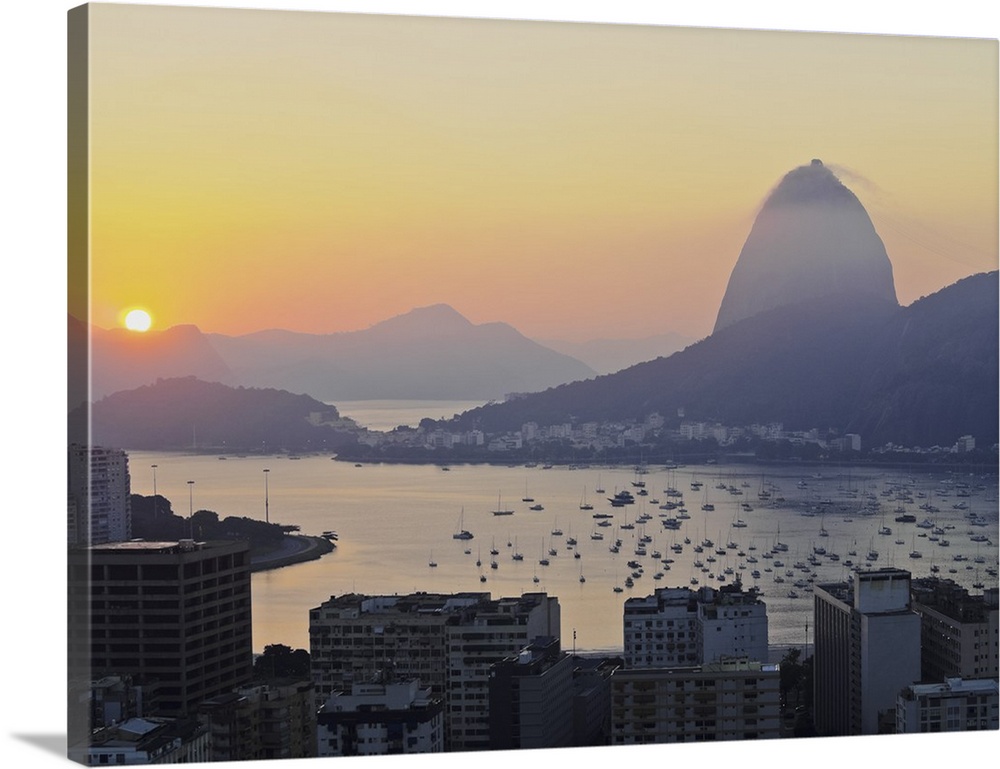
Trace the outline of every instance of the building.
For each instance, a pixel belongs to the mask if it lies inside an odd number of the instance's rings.
[[[780,666],[775,664],[744,660],[724,660],[697,666],[668,668],[623,668],[615,671],[611,678],[612,707],[611,714],[611,743],[617,745],[778,738],[780,734]]]
[[[131,538],[130,484],[128,457],[122,450],[73,444],[69,447],[68,462],[69,526],[68,537],[70,546],[82,546],[125,541]]]
[[[1000,726],[998,718],[998,681],[983,679],[967,681],[958,678],[950,678],[941,683],[914,685],[905,689],[898,695],[896,710],[896,733],[904,733],[997,730]]]
[[[119,723],[157,711],[156,684],[145,686],[135,683],[130,675],[109,675],[94,681],[90,689],[90,729],[97,729]]]
[[[611,689],[610,681],[615,671],[622,667],[623,661],[619,658],[574,656],[573,685],[574,689],[573,712],[574,747],[605,745],[610,742]]]
[[[625,667],[671,667],[696,665],[728,657],[742,657],[766,662],[768,651],[768,632],[766,607],[755,588],[743,591],[740,582],[717,589],[705,586],[697,590],[686,588],[658,588],[653,595],[625,600],[623,626]]]
[[[209,736],[207,730],[193,719],[148,718],[135,718],[97,730],[86,743],[72,746],[68,756],[77,762],[92,766],[191,763],[209,761]]]
[[[310,651],[312,671],[320,705],[336,691],[349,691],[353,685],[388,678],[395,680],[419,680],[446,703],[445,734],[446,750],[455,751],[489,748],[489,666],[518,651],[538,636],[559,636],[560,620],[558,600],[543,593],[528,593],[519,597],[492,599],[489,593],[432,594],[416,593],[403,596],[376,596],[346,595],[333,598],[310,611]]]
[[[158,700],[156,716],[194,716],[201,701],[249,684],[252,675],[251,614],[249,547],[245,541],[181,542],[127,542],[98,545],[70,553],[71,585],[84,569],[88,575],[86,609],[90,620],[89,657],[92,677],[126,674],[141,682],[157,685]],[[80,607],[73,601],[71,611]]]
[[[333,692],[319,712],[317,718],[318,756],[335,756],[409,754],[442,752],[444,748],[444,706],[441,698],[433,695],[429,687],[421,688],[417,680],[386,684],[374,683],[353,685],[349,692]]]
[[[573,702],[574,694],[573,677],[574,669],[573,658],[560,651],[559,638],[537,638],[520,651],[491,666],[489,677],[489,736],[491,749],[549,748],[568,747],[574,744]]]
[[[314,689],[311,681],[276,680],[269,683],[243,687],[233,692],[204,700],[199,708],[199,717],[211,734],[211,761],[227,761],[315,757],[316,753],[316,715],[314,707]]]
[[[910,595],[910,573],[899,569],[888,568],[856,574],[853,582],[817,585],[814,590],[815,653],[814,658],[814,721],[819,734],[825,736],[879,733],[894,711],[898,691],[920,680],[920,618],[912,609]]]
[[[911,581],[911,594],[914,611],[921,617],[921,682],[938,683],[950,678],[998,678],[998,591],[995,587],[975,596],[952,580],[930,577]]]

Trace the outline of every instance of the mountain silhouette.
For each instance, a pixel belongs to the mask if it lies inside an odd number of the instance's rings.
[[[139,333],[119,328],[107,330],[91,326],[70,315],[69,320],[69,345],[71,356],[83,354],[86,349],[86,334],[90,334],[91,350],[91,377],[89,399],[96,400],[117,391],[131,389],[164,378],[190,375],[206,381],[236,384],[234,375],[197,327],[192,325],[178,325],[159,331],[155,330]],[[77,361],[72,378],[71,407],[88,398],[83,385],[86,380],[82,373],[86,368],[82,361]]]
[[[399,399],[480,400],[498,399],[511,392],[531,392],[596,375],[593,370],[581,362],[536,343],[504,323],[474,324],[448,305],[440,304],[413,310],[359,331],[321,335],[272,330],[236,337],[212,334],[206,338],[243,385],[305,392],[327,402],[361,399]]]
[[[186,450],[207,448],[229,451],[328,451],[356,443],[356,424],[341,418],[336,408],[306,396],[270,389],[231,387],[215,382],[205,382],[193,377],[160,379],[153,384],[114,393],[88,406],[84,404],[73,410],[69,417],[69,442],[88,443],[134,450]]]
[[[717,317],[715,332],[764,311],[832,295],[850,295],[854,304],[861,300],[897,304],[891,265],[884,246],[863,206],[854,194],[817,158],[811,164],[794,169],[785,176],[767,198],[757,216],[733,270]]]

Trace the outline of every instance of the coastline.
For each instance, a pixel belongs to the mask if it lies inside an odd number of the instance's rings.
[[[319,559],[324,555],[334,551],[336,546],[324,537],[290,534],[286,534],[280,547],[269,552],[251,554],[250,573],[281,568],[287,566]]]

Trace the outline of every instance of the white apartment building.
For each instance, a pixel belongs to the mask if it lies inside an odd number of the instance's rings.
[[[68,474],[69,509],[76,524],[69,527],[68,536],[70,545],[84,546],[126,541],[131,538],[130,482],[128,456],[123,450],[74,444],[69,447]]]
[[[897,693],[921,679],[921,619],[911,607],[909,572],[893,568],[858,573],[853,582],[817,585],[814,592],[815,651],[814,661],[814,719],[821,736],[875,734],[884,729],[896,705]]]
[[[914,685],[903,690],[897,697],[896,714],[896,733],[913,733],[990,730],[997,730],[1000,726],[998,719],[998,681],[988,679],[966,680],[953,678],[940,683]]]
[[[729,656],[761,661],[767,660],[768,629],[766,607],[755,589],[743,590],[739,582],[717,589],[705,586],[697,590],[676,587],[658,589],[650,596],[629,599],[625,602],[623,625],[625,666],[629,668],[687,666],[712,662]]]

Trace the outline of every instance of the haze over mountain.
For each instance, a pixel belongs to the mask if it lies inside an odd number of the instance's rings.
[[[530,392],[597,374],[582,362],[530,340],[505,323],[473,324],[452,308],[442,304],[413,310],[361,331],[321,335],[272,330],[237,337],[203,333],[193,325],[174,326],[163,331],[136,333],[121,329],[92,328],[92,400],[154,382],[162,378],[194,376],[204,381],[305,393],[328,402],[361,399],[404,399],[481,400],[498,399],[511,392]],[[79,353],[86,350],[87,325],[70,316],[69,321],[70,350]],[[85,388],[77,387],[70,394],[70,408],[86,399]],[[85,370],[79,360],[74,370]]]
[[[665,357],[684,348],[695,340],[674,332],[635,339],[598,339],[581,342],[543,339],[536,340],[542,345],[572,357],[583,362],[600,374],[607,374],[616,372],[633,365],[660,357]]]
[[[153,330],[140,334],[123,329],[103,329],[88,325],[69,315],[69,350],[79,355],[86,350],[86,335],[89,330],[91,342],[91,399],[95,400],[117,391],[131,389],[163,378],[192,375],[204,380],[232,384],[237,383],[232,372],[197,327],[190,325],[174,326],[161,331]],[[75,389],[71,394],[71,407],[86,399],[85,377],[75,376],[70,379]],[[78,362],[73,371],[85,371]]]
[[[318,335],[272,330],[236,337],[211,334],[206,338],[242,384],[308,393],[321,400],[333,402],[360,399],[403,399],[480,400],[498,399],[511,392],[533,392],[570,381],[591,378],[596,372],[581,362],[529,340],[506,323],[473,324],[448,305],[440,304],[413,310],[360,331]]]
[[[814,159],[810,165],[798,167],[787,174],[767,198],[758,214],[733,270],[717,317],[715,332],[766,310],[834,294],[845,294],[853,297],[855,302],[865,300],[897,304],[891,264],[882,241],[861,202],[820,160]]]

